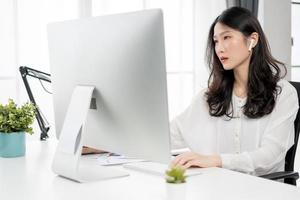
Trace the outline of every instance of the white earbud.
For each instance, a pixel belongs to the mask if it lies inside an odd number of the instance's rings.
[[[250,44],[248,50],[249,51],[251,51],[254,43],[254,39],[252,39],[250,40]]]

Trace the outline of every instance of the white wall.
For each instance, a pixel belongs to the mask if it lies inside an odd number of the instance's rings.
[[[282,62],[286,64],[287,70],[287,75],[284,79],[290,80],[291,76],[291,2],[288,0],[260,0],[259,3],[259,9],[258,18],[263,28],[270,45],[272,54],[275,58]]]

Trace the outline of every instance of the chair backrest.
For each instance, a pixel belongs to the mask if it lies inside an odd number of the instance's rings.
[[[297,148],[299,135],[300,127],[300,108],[297,113],[296,118],[294,122],[295,136],[294,140],[294,144],[288,151],[285,158],[285,171],[294,171],[294,164],[295,156]],[[300,82],[290,82],[296,89],[297,90],[299,106],[300,104]]]

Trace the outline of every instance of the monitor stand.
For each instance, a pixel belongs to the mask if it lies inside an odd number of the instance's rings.
[[[61,132],[59,141],[54,158],[52,166],[52,170],[59,175],[72,180],[79,182],[88,182],[95,181],[112,178],[121,177],[129,175],[126,171],[115,169],[111,167],[105,166],[95,165],[80,163],[81,152],[83,144],[82,143],[82,138],[84,138],[86,133],[85,128],[85,124],[90,106],[92,96],[95,86],[81,86],[77,85],[74,89]]]

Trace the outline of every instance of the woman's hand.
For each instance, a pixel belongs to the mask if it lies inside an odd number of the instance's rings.
[[[100,150],[85,146],[83,146],[82,151],[81,155],[82,153],[82,155],[91,154],[95,154],[104,153],[105,151]]]
[[[187,152],[179,155],[172,161],[171,166],[182,167],[180,168],[186,169],[192,167],[204,167],[202,168],[211,167],[221,167],[222,165],[221,159],[219,155],[212,155],[206,156],[208,155],[202,155],[192,152]]]

